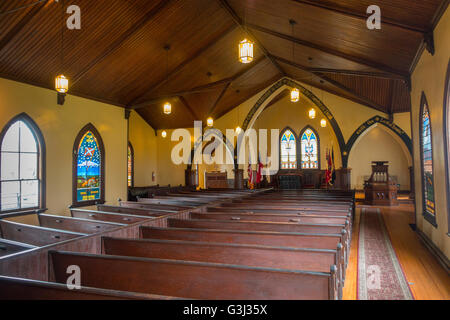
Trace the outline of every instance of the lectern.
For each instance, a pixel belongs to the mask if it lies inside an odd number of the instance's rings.
[[[372,161],[372,174],[369,179],[365,183],[364,187],[365,195],[365,199],[364,203],[370,205],[386,205],[393,206],[398,205],[397,194],[398,189],[396,183],[392,181],[389,175],[388,168],[388,161]]]

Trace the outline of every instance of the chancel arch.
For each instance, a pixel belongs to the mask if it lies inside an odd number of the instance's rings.
[[[75,140],[73,148],[73,162],[72,166],[73,176],[73,202],[72,207],[88,206],[105,202],[105,148],[100,134],[95,127],[90,123],[80,130]]]
[[[284,77],[274,84],[266,91],[263,94],[249,111],[242,125],[242,129],[246,130],[253,127],[257,119],[275,97],[280,94],[284,89],[297,88],[300,90],[300,94],[304,96],[316,106],[324,115],[327,121],[330,125],[336,137],[341,153],[345,148],[345,141],[343,137],[342,132],[336,120],[331,112],[327,107],[314,93],[307,89],[298,82],[286,77]]]
[[[37,124],[25,113],[21,113],[9,121],[4,127],[0,134],[0,148],[1,153],[0,162],[1,175],[0,182],[0,213],[12,212],[16,211],[45,208],[46,168],[46,150],[44,138]]]

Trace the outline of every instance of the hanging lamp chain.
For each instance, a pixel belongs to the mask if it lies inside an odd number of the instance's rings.
[[[60,54],[61,64],[61,72],[63,71],[64,65],[64,26],[64,7],[63,0],[60,0],[61,4],[61,50]]]

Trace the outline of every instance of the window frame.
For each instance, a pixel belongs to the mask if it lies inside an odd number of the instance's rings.
[[[280,132],[279,141],[279,170],[284,171],[294,170],[298,170],[299,168],[299,163],[298,159],[299,151],[298,153],[299,147],[299,140],[297,135],[296,134],[295,129],[294,131],[291,127],[287,126]],[[281,140],[285,132],[289,130],[290,131],[291,131],[295,139],[296,153],[296,167],[295,169],[287,168],[282,168],[281,165],[282,164],[281,157],[282,157],[281,152]]]
[[[134,164],[135,160],[134,155],[135,157],[134,150],[134,149],[130,141],[128,141],[127,150],[127,187],[130,188],[134,187]],[[130,149],[131,159],[131,185],[128,185],[128,149]]]
[[[30,130],[34,138],[37,145],[37,180],[39,184],[38,206],[34,207],[13,209],[9,210],[0,211],[0,216],[10,216],[16,213],[22,214],[27,214],[31,212],[41,212],[46,210],[46,146],[44,137],[39,127],[33,119],[25,113],[22,113],[9,120],[0,133],[0,153],[3,141],[6,134],[13,124],[19,121],[24,122]],[[1,205],[1,182],[0,184],[0,207]],[[1,168],[1,156],[0,158],[0,170]]]
[[[424,92],[422,92],[419,114],[419,133],[420,155],[421,181],[422,201],[422,214],[425,220],[427,221],[437,229],[436,214],[437,216],[436,199],[436,193],[434,179],[435,175],[434,162],[434,158],[433,151],[434,153],[433,141],[432,126],[431,115],[429,105],[426,96]],[[434,201],[435,205],[435,214],[433,215],[427,212],[426,208],[425,185],[424,155],[423,144],[423,113],[426,105],[429,117],[430,133],[431,154],[432,162],[433,186]]]
[[[318,133],[311,125],[306,125],[301,131],[298,138],[299,142],[298,143],[300,147],[298,152],[300,161],[300,169],[303,170],[321,170],[321,163],[320,144],[320,137]],[[316,168],[302,168],[302,154],[301,143],[301,139],[303,135],[307,129],[309,129],[315,134],[317,142],[317,151],[318,167]]]
[[[105,203],[105,151],[104,144],[102,138],[100,134],[93,124],[87,123],[79,132],[74,142],[72,154],[72,203],[71,208],[90,206]],[[77,176],[78,148],[81,140],[88,131],[91,131],[95,137],[97,141],[100,152],[100,159],[101,163],[100,168],[100,194],[101,192],[100,199],[96,200],[80,201],[77,200]]]
[[[450,136],[449,138],[450,130],[450,76],[450,58],[449,60],[447,68],[444,90],[443,115],[443,124],[444,146],[444,152],[446,176],[447,205],[447,220],[448,224],[447,235],[450,236],[450,167],[449,169],[450,161]]]

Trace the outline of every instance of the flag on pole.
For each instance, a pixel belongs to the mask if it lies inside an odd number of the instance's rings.
[[[256,180],[256,184],[259,184],[262,180],[262,171],[263,165],[260,160],[260,156],[258,155],[257,171]]]
[[[325,175],[325,182],[327,186],[330,184],[331,178],[331,159],[328,148],[327,150],[326,148],[326,155],[327,167]]]
[[[336,179],[335,161],[334,158],[334,147],[332,147],[332,156],[331,154],[332,162],[332,173],[331,184],[333,185]]]
[[[252,167],[250,162],[250,158],[249,157],[248,173],[248,185],[250,189],[253,189],[254,188],[253,183],[253,172]]]

